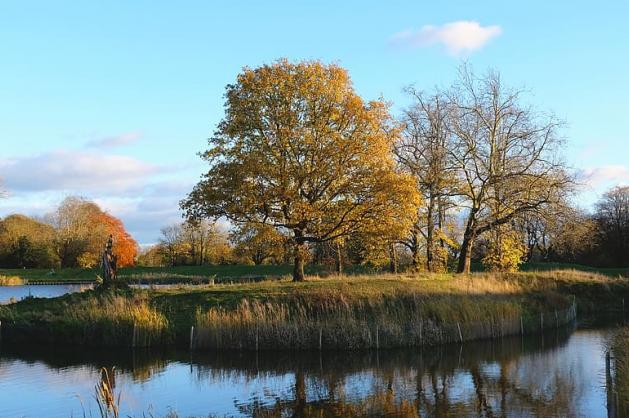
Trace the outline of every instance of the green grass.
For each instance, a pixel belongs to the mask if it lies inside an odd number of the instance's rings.
[[[119,273],[120,277],[139,283],[206,283],[211,279],[218,281],[223,281],[258,278],[277,278],[290,276],[292,272],[292,265],[216,265],[212,266],[143,267],[120,268]],[[18,277],[27,281],[45,282],[74,281],[93,281],[102,272],[98,269],[65,268],[52,271],[48,269],[0,269],[0,276],[9,276]],[[573,270],[601,274],[612,277],[629,277],[629,268],[597,268],[573,264],[553,263],[526,263],[521,266],[522,272],[562,270]],[[379,274],[382,272],[367,266],[350,266],[346,268],[345,274]],[[324,276],[332,274],[331,267],[308,265],[306,269],[306,274]],[[482,272],[481,266],[474,264],[472,269],[477,272]]]
[[[144,283],[184,283],[210,279],[223,280],[247,278],[287,277],[291,275],[293,267],[289,265],[209,265],[203,266],[151,267],[133,267],[121,268],[118,272],[120,277]],[[19,277],[28,281],[47,282],[70,281],[92,281],[96,280],[97,275],[101,275],[100,269],[63,268],[65,269],[0,269],[0,275]],[[326,275],[331,273],[330,267],[324,266],[311,266],[306,266],[306,274],[313,275]],[[354,274],[376,272],[367,266],[353,266],[347,269],[347,274]]]

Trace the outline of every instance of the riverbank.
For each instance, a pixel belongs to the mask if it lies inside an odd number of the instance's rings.
[[[352,349],[428,345],[531,332],[560,325],[569,320],[572,303],[575,299],[580,311],[590,314],[612,310],[621,312],[625,296],[629,298],[629,280],[573,271],[553,271],[506,274],[473,274],[469,276],[417,274],[315,278],[299,283],[281,280],[242,284],[221,284],[160,289],[137,289],[114,293],[90,291],[49,299],[30,299],[0,308],[3,340],[13,342],[127,346],[154,346],[174,344],[199,349],[275,349],[279,348],[322,349]]]
[[[204,265],[202,266],[149,267],[136,266],[120,268],[118,271],[119,277],[133,284],[197,284],[250,282],[263,280],[287,278],[291,276],[293,265]],[[19,279],[25,284],[88,284],[95,283],[98,276],[102,275],[100,268],[91,269],[75,268],[64,268],[62,269],[0,269],[0,277],[4,276]],[[629,278],[629,268],[597,268],[579,265],[552,263],[526,263],[521,266],[522,273],[561,271],[568,270],[583,273],[598,274],[614,278],[621,277]],[[345,266],[345,275],[382,275],[383,271],[372,267],[364,266]],[[336,274],[332,266],[316,265],[308,265],[305,269],[306,275],[324,277]],[[473,263],[472,270],[479,273],[482,266]]]

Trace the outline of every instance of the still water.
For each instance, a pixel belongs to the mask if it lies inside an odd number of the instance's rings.
[[[44,298],[49,298],[61,296],[68,293],[80,292],[91,288],[94,286],[82,284],[80,285],[73,284],[67,285],[31,285],[9,286],[0,286],[0,304],[6,304],[13,301],[17,301],[30,296]]]
[[[120,416],[162,416],[174,410],[180,417],[197,416],[444,416],[481,416],[608,417],[608,398],[605,361],[606,343],[614,328],[564,329],[552,334],[445,346],[441,348],[351,353],[328,352],[234,353],[190,353],[184,350],[159,352],[131,351],[98,351],[76,348],[61,348],[0,346],[0,417],[59,417],[99,415],[94,396],[104,366],[115,378],[115,393],[120,395]]]

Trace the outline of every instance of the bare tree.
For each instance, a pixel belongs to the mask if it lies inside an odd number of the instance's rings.
[[[410,236],[402,242],[411,250],[414,268],[419,266],[420,249],[425,241],[426,267],[429,271],[436,271],[439,267],[443,268],[446,260],[437,263],[435,259],[436,235],[443,237],[445,220],[448,209],[452,207],[451,197],[456,194],[456,175],[450,155],[452,147],[452,136],[448,126],[449,110],[450,106],[448,97],[438,91],[435,95],[428,96],[410,87],[407,91],[413,99],[413,104],[405,110],[403,118],[404,128],[400,141],[396,144],[395,151],[399,164],[416,178],[418,188],[424,199],[418,210],[418,219],[413,228]],[[438,239],[439,243],[443,248],[445,244],[443,239]]]
[[[509,223],[518,215],[539,210],[545,206],[559,201],[573,184],[564,164],[558,155],[562,142],[557,132],[561,125],[553,116],[540,114],[533,109],[521,104],[521,91],[508,89],[503,86],[498,74],[492,72],[478,79],[467,67],[462,67],[459,81],[448,94],[452,107],[448,124],[454,136],[451,157],[461,178],[461,189],[462,203],[467,215],[457,270],[462,273],[470,273],[472,246],[479,235]]]
[[[629,186],[617,187],[606,192],[596,206],[597,211],[596,217],[599,229],[603,253],[606,254],[609,260],[604,260],[606,264],[617,266],[625,266],[629,265]]]

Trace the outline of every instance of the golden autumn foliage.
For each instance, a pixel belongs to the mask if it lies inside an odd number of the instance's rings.
[[[223,216],[237,224],[254,223],[270,225],[288,237],[293,245],[295,263],[294,280],[303,280],[304,254],[308,244],[336,240],[348,235],[375,229],[389,231],[389,221],[394,219],[396,228],[404,228],[415,214],[419,198],[413,177],[396,171],[392,148],[400,129],[392,120],[385,103],[381,101],[364,102],[355,92],[346,70],[336,65],[326,65],[316,61],[293,63],[286,60],[252,69],[245,68],[235,83],[227,86],[225,116],[209,141],[210,149],[203,155],[211,167],[181,206],[189,216],[214,218]]]

